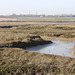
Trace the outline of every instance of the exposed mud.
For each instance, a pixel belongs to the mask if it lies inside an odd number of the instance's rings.
[[[0,43],[0,48],[7,47],[17,48],[21,48],[25,49],[25,48],[38,45],[42,45],[50,43],[52,43],[52,41],[48,41],[44,40],[39,36],[26,36],[28,37],[27,40],[29,41],[25,42],[20,41],[14,42],[10,42],[4,43]]]

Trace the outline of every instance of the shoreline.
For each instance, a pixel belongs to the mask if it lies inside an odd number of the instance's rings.
[[[17,41],[4,43],[0,43],[0,48],[6,47],[9,48],[19,48],[26,49],[26,48],[35,46],[39,45],[43,45],[51,43],[53,43],[53,42],[49,40],[45,40],[43,39],[39,36],[28,36],[27,39],[28,40],[23,42],[21,41]]]
[[[63,41],[75,41],[75,38],[66,38],[54,37],[45,36],[41,36],[42,38],[47,39],[56,39],[56,38]],[[75,56],[75,51],[73,51],[70,53]],[[72,48],[75,50],[75,46]]]
[[[55,37],[51,36],[53,37],[49,36],[41,36],[41,38],[48,39],[57,39],[55,38],[62,40],[68,40],[75,41],[75,38],[66,38],[62,37],[64,38],[59,37]]]

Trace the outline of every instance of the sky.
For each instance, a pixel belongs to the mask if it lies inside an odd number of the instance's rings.
[[[59,15],[64,14],[75,14],[75,0],[0,0],[0,15],[10,15],[14,13],[17,14],[41,14],[50,15],[54,15],[61,14]]]

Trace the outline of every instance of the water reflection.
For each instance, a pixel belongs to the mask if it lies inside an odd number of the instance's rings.
[[[51,44],[49,44],[40,46],[40,45],[35,47],[27,48],[27,50],[40,52],[40,53],[53,54],[57,55],[66,56],[75,57],[73,54],[72,56],[72,51],[74,51],[73,46],[75,45],[75,41],[64,41],[57,39],[50,39],[54,42]],[[45,40],[50,40],[48,39],[47,39]]]

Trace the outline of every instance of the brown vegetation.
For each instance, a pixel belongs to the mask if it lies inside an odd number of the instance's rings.
[[[0,21],[17,21],[17,18],[0,18]]]
[[[6,47],[10,47],[15,48],[13,47],[17,48],[21,48],[25,49],[25,48],[38,45],[42,45],[50,43],[52,43],[52,41],[48,41],[44,40],[39,36],[27,36],[26,40],[27,39],[28,40],[24,42],[20,41],[11,41],[3,43],[0,43],[0,48]]]
[[[73,51],[72,54],[75,55],[75,51]],[[74,48],[75,50],[75,45]]]
[[[10,28],[0,28],[0,46],[4,46],[1,48],[0,49],[0,75],[10,75],[8,74],[13,75],[75,75],[75,58],[65,57],[53,55],[42,54],[40,53],[27,51],[22,49],[26,42],[27,43],[31,41],[31,44],[35,41],[39,43],[41,41],[46,43],[46,41],[42,40],[40,36],[59,37],[57,38],[69,38],[74,39],[75,37],[75,23],[16,23],[12,22],[14,23],[8,22],[10,23],[0,23],[0,26],[13,26]],[[12,48],[14,47],[19,47],[17,48]],[[9,46],[10,48],[7,47]],[[49,43],[48,41],[47,43]],[[18,26],[15,26],[16,25]]]
[[[11,74],[16,75],[14,74],[19,75],[62,75],[60,74],[65,75],[74,75],[75,73],[75,60],[74,58],[64,57],[53,55],[41,54],[37,52],[24,51],[24,50],[16,48],[4,48],[0,49],[0,75],[10,75],[8,74],[13,75]]]

